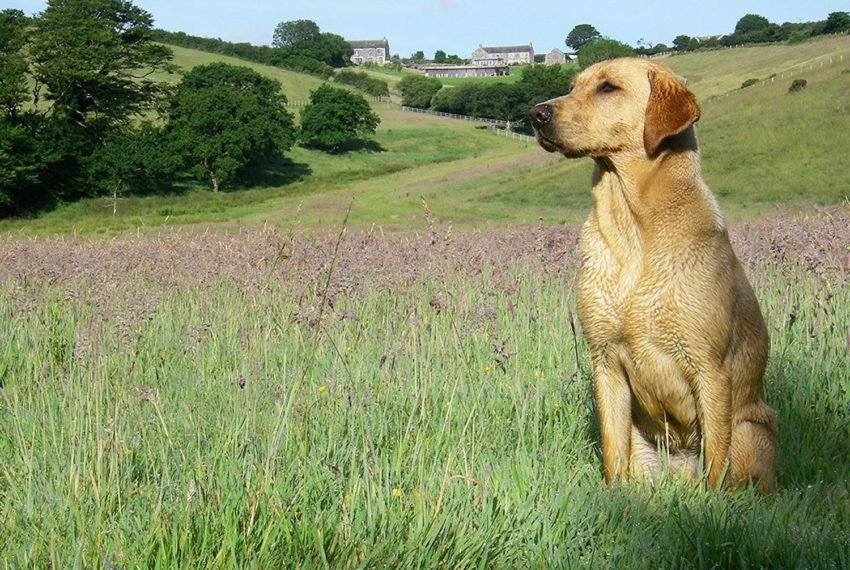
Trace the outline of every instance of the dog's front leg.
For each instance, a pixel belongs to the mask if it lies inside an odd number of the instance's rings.
[[[731,380],[728,374],[721,370],[716,370],[703,375],[699,380],[699,401],[703,440],[704,459],[707,472],[707,484],[709,488],[718,488],[729,454],[731,439]]]
[[[615,479],[626,480],[628,476],[631,438],[631,394],[626,375],[621,365],[613,359],[601,357],[594,358],[593,375],[596,404],[599,420],[605,482],[610,484]]]

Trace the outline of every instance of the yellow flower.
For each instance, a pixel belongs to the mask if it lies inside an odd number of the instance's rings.
[[[391,492],[392,496],[395,498],[399,498],[401,497],[403,493],[401,489],[399,488],[393,488]]]
[[[488,366],[481,369],[485,373],[489,373],[491,371],[491,367]]]
[[[553,409],[556,411],[560,410],[561,408],[561,407],[560,403],[554,403],[553,405]]]
[[[533,376],[536,378],[540,378],[541,374],[541,371],[539,370],[534,370],[533,372]]]
[[[327,390],[327,386],[323,385],[318,388],[318,392],[321,394],[325,393]]]

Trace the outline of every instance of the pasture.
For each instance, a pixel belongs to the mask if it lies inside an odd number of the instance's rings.
[[[5,238],[0,249],[0,494],[2,565],[13,567],[714,567],[845,567],[850,563],[848,347],[850,320],[849,215],[846,210],[735,225],[732,234],[766,314],[772,342],[765,392],[780,421],[779,491],[774,494],[706,492],[672,479],[603,488],[587,353],[574,312],[575,226],[533,226],[504,231],[455,234],[446,226],[433,225],[423,233],[388,236],[376,231],[322,232],[257,229],[236,234],[177,231],[107,240]]]

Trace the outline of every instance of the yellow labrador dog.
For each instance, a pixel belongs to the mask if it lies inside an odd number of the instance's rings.
[[[664,466],[696,476],[701,458],[709,487],[739,487],[751,482],[763,491],[773,488],[776,423],[774,413],[763,401],[763,376],[769,347],[766,328],[755,295],[733,250],[716,200],[702,178],[694,124],[701,116],[695,97],[667,67],[647,60],[621,59],[598,63],[578,75],[569,94],[535,106],[529,114],[540,145],[550,152],[560,152],[569,158],[589,156],[596,162],[592,189],[593,207],[580,235],[581,263],[578,287],[578,310],[591,352],[606,482],[630,477],[650,477]]]

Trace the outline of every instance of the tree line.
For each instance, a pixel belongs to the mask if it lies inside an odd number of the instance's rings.
[[[216,191],[248,176],[257,167],[280,159],[283,153],[297,143],[334,152],[339,151],[347,140],[370,136],[380,121],[362,97],[346,90],[325,86],[312,93],[311,104],[302,110],[302,126],[297,128],[295,118],[285,107],[286,98],[279,83],[246,67],[215,63],[193,68],[176,87],[163,79],[177,72],[170,48],[158,43],[151,15],[128,0],[49,0],[46,9],[33,19],[14,9],[0,11],[0,216],[23,215],[85,197],[170,192],[183,182],[199,181]],[[287,26],[278,26],[280,50],[297,50],[303,40],[286,35]],[[338,62],[330,50],[322,56]]]

